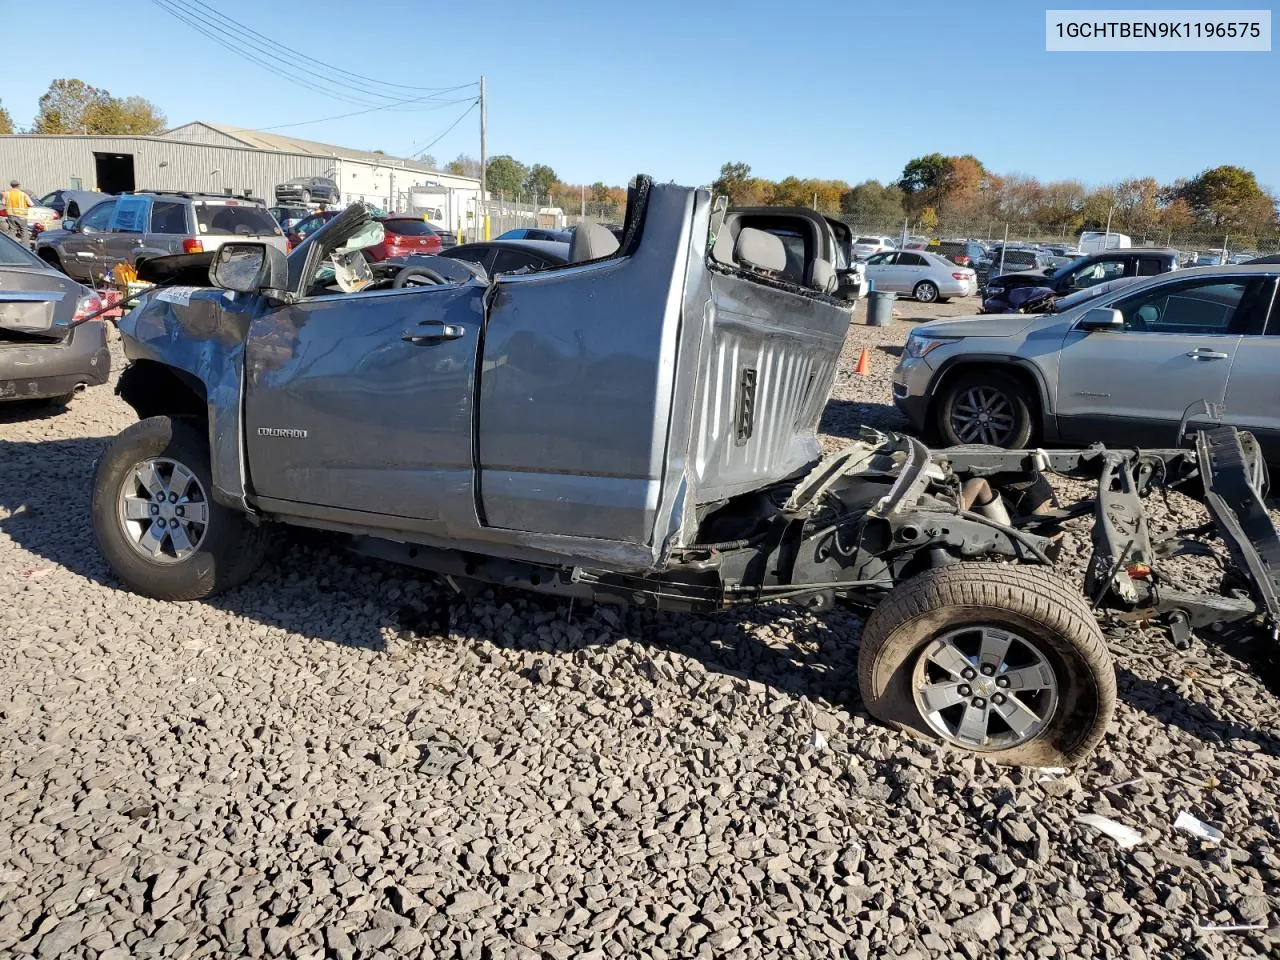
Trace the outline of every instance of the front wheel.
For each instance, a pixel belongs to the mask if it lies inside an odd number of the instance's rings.
[[[936,405],[936,431],[947,445],[983,444],[1009,449],[1023,448],[1029,444],[1034,431],[1033,402],[1023,385],[1012,377],[994,370],[977,370],[971,373],[958,373],[944,389]]]
[[[1109,653],[1094,617],[1077,589],[1049,570],[985,563],[963,563],[924,572],[893,589],[865,623],[859,655],[859,680],[863,701],[874,716],[889,724],[976,753],[999,763],[1034,766],[1070,766],[1086,758],[1102,739],[1116,703],[1116,677]]]
[[[245,581],[260,564],[266,547],[263,532],[241,513],[216,503],[211,497],[212,483],[207,437],[189,420],[154,416],[129,427],[108,444],[97,465],[92,490],[91,515],[98,546],[111,569],[132,591],[161,600],[190,600],[208,597]]]
[[[931,303],[937,301],[939,296],[939,289],[936,284],[930,281],[921,281],[915,287],[913,291],[913,296],[917,301],[925,303]]]

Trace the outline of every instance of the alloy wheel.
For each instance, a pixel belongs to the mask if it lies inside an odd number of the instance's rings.
[[[980,443],[1003,447],[1013,434],[1015,427],[1015,411],[1009,397],[996,387],[976,386],[968,389],[956,397],[950,413],[950,424],[957,438],[964,443]]]
[[[159,563],[176,563],[185,560],[197,551],[208,530],[210,504],[205,490],[193,472],[178,461],[168,458],[155,458],[142,461],[133,467],[121,488],[118,500],[118,517],[130,545],[147,560]]]
[[[1026,637],[995,625],[976,625],[950,631],[932,640],[918,656],[912,679],[912,693],[919,712],[931,729],[946,741],[973,751],[1010,750],[1039,736],[1052,719],[1058,703],[1058,682],[1053,668],[1039,647]]]

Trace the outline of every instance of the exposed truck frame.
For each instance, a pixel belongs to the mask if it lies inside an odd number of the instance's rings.
[[[144,419],[112,442],[98,465],[92,509],[99,543],[116,574],[134,590],[173,600],[205,597],[250,576],[272,523],[312,526],[347,535],[357,551],[449,576],[598,601],[694,612],[781,598],[821,611],[839,600],[873,611],[862,633],[859,677],[863,700],[876,717],[1004,762],[1050,764],[1077,762],[1101,739],[1115,700],[1115,672],[1093,614],[1099,608],[1168,623],[1177,639],[1205,625],[1276,631],[1280,547],[1263,502],[1266,472],[1252,437],[1227,428],[1197,434],[1196,449],[1031,451],[964,448],[931,451],[914,438],[869,429],[834,455],[820,458],[816,430],[850,318],[829,253],[837,242],[823,219],[801,211],[723,213],[704,192],[639,181],[620,247],[597,247],[588,230],[568,267],[518,275],[474,276],[410,291],[385,282],[343,295],[329,281],[368,226],[368,213],[351,207],[283,260],[258,244],[238,244],[214,257],[210,277],[227,288],[159,290],[121,325],[131,363],[118,388]],[[1187,490],[1205,500],[1222,538],[1231,581],[1224,595],[1191,595],[1166,588],[1157,561],[1175,553],[1210,552],[1202,530],[1153,538],[1140,499],[1159,487]],[[1083,594],[1050,571],[1064,522],[1092,513],[1094,552]],[[1096,480],[1097,495],[1059,506],[1048,476]]]

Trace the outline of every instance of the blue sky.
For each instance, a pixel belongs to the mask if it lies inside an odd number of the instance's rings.
[[[1148,173],[1165,182],[1225,162],[1248,167],[1267,185],[1280,190],[1280,135],[1267,104],[1280,83],[1277,53],[1046,53],[1043,4],[1023,2],[804,2],[572,2],[455,4],[386,0],[364,4],[323,0],[202,0],[260,32],[352,72],[392,83],[445,88],[488,76],[489,152],[550,164],[565,182],[622,182],[638,170],[683,183],[709,183],[725,161],[746,161],[757,175],[890,180],[910,158],[926,152],[972,153],[997,172],[1083,180],[1093,185]],[[147,0],[118,0],[107,14],[99,0],[60,0],[57,21],[97,25],[99,41],[84,47],[59,43],[47,4],[7,0],[6,34],[25,37],[43,54],[0,58],[0,96],[18,124],[28,125],[51,78],[75,76],[120,96],[138,94],[157,102],[173,125],[199,118],[254,129],[326,117],[360,109],[239,60]],[[407,156],[436,138],[468,105],[461,103],[416,112],[384,111],[281,130],[302,137]],[[478,155],[478,114],[473,111],[430,150],[442,162],[462,152]]]

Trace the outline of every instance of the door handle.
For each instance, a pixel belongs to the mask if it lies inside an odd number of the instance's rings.
[[[1224,352],[1214,351],[1204,348],[1198,348],[1195,350],[1191,351],[1186,354],[1187,357],[1197,360],[1209,360],[1228,359],[1228,354]]]
[[[407,330],[403,333],[401,339],[415,345],[429,345],[451,340],[459,339],[465,335],[465,326],[449,324],[439,321],[424,321],[418,327]]]

